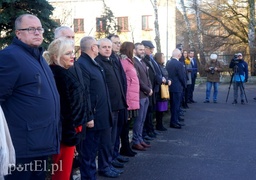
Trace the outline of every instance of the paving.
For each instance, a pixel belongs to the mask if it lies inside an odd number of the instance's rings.
[[[190,108],[185,111],[185,126],[180,129],[173,129],[168,127],[170,116],[169,112],[165,114],[164,123],[168,130],[160,134],[151,143],[152,147],[143,152],[137,151],[139,153],[134,157],[130,158],[129,162],[125,164],[124,173],[116,179],[129,180],[256,180],[256,101],[252,99],[256,96],[256,85],[250,84],[245,84],[245,89],[248,101],[245,105],[240,104],[240,98],[237,105],[232,105],[233,97],[233,90],[231,85],[227,103],[226,100],[229,88],[229,84],[220,84],[219,88],[218,103],[203,103],[205,96],[205,84],[200,84],[195,87],[194,98],[198,103],[189,104]],[[110,178],[98,177],[101,180]]]

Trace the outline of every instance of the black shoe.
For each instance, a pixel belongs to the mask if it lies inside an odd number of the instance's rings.
[[[137,153],[131,150],[132,149],[128,150],[129,149],[125,150],[122,150],[121,148],[120,153],[120,155],[130,157],[134,157]]]
[[[185,109],[189,109],[189,106],[187,104],[182,107]]]
[[[99,171],[98,174],[101,176],[112,178],[116,178],[120,176],[120,174],[115,172],[116,171],[110,170],[109,171],[103,172]]]
[[[212,101],[215,103],[217,103],[217,100]]]
[[[153,138],[152,138],[147,135],[143,137],[143,139],[148,140],[153,140]]]
[[[252,99],[256,100],[256,97],[255,97]]]
[[[121,156],[120,154],[117,158],[118,161],[122,163],[128,162],[129,160],[129,158]]]
[[[184,112],[180,111],[179,116],[184,116]]]
[[[170,124],[170,128],[181,129],[181,125],[177,124],[172,124],[174,123]]]
[[[233,104],[237,104],[237,100],[235,100],[231,103]]]
[[[184,118],[178,117],[178,120],[184,122]]]
[[[111,170],[119,174],[121,174],[125,171],[124,170],[113,168],[115,167],[110,167]]]
[[[241,104],[245,105],[243,104],[245,104],[244,100],[241,100]]]
[[[152,132],[148,133],[147,133],[150,138],[156,138],[156,135]]]
[[[118,160],[114,160],[114,162],[113,160],[111,164],[115,167],[118,168],[124,168],[124,164],[119,162]]]
[[[153,131],[153,134],[157,135],[156,136],[161,134],[155,131]]]
[[[185,126],[185,124],[181,122],[177,123],[181,126]]]
[[[205,100],[204,103],[210,103],[210,101],[209,100]]]
[[[192,100],[190,101],[193,103],[198,103],[196,101]]]
[[[161,131],[166,131],[168,130],[164,127],[162,126],[160,127],[156,127],[156,130]]]

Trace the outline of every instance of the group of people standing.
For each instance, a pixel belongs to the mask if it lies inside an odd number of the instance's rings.
[[[128,41],[121,43],[117,34],[98,40],[90,36],[83,37],[80,41],[81,56],[75,58],[74,31],[64,26],[57,28],[54,33],[55,38],[49,45],[47,51],[40,47],[43,41],[44,30],[40,21],[36,16],[29,14],[22,14],[15,21],[15,36],[11,45],[0,51],[0,104],[3,110],[10,132],[16,155],[16,162],[5,179],[45,179],[48,169],[43,169],[49,166],[54,167],[50,173],[52,179],[70,179],[75,151],[78,155],[81,175],[81,179],[96,179],[97,174],[108,177],[119,177],[123,172],[124,163],[137,154],[134,150],[144,151],[152,145],[145,138],[155,138],[158,134],[155,130],[164,131],[168,130],[163,126],[162,118],[169,105],[164,108],[156,108],[157,102],[168,102],[168,99],[161,99],[160,85],[165,84],[171,87],[178,86],[171,82],[177,77],[175,73],[171,74],[171,69],[165,68],[165,58],[163,53],[157,53],[153,56],[154,46],[151,41],[146,40],[134,44]],[[172,55],[174,59],[180,57],[181,53],[180,49],[175,49]],[[129,138],[129,129],[133,121],[133,135],[131,145]],[[174,94],[172,104],[176,103],[176,92],[170,88],[170,92]],[[156,110],[156,126],[153,121]],[[174,117],[176,112],[172,111]],[[96,166],[96,155],[98,162]]]

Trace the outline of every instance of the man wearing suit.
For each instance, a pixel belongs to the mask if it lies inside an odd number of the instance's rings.
[[[172,53],[172,57],[170,61],[167,64],[166,68],[168,72],[169,79],[173,80],[172,81],[172,84],[169,89],[170,90],[170,94],[171,114],[170,127],[173,128],[181,129],[181,125],[184,125],[179,122],[179,117],[181,98],[183,90],[185,87],[185,78],[184,69],[183,65],[179,60],[181,56],[182,55],[180,50],[178,49],[174,49],[174,50]]]
[[[98,153],[98,169],[99,175],[114,178],[120,176],[120,171],[112,167],[111,162],[112,151],[111,144],[111,127],[113,123],[111,113],[111,108],[104,70],[94,59],[98,54],[99,50],[97,41],[93,37],[87,36],[81,39],[80,43],[81,51],[81,55],[77,60],[80,66],[83,76],[84,81],[89,90],[89,97],[88,97],[90,113],[88,119],[94,121],[94,127],[92,127],[86,131],[86,137],[78,147],[79,157],[81,165],[80,168],[81,175],[81,179],[96,179],[96,157]]]
[[[188,54],[191,64],[192,68],[191,77],[192,82],[190,92],[189,91],[188,103],[196,103],[196,101],[194,101],[193,97],[194,87],[195,89],[195,84],[197,76],[197,63],[195,58],[194,57],[194,51],[190,50],[189,52],[189,56]]]
[[[150,147],[150,145],[146,144],[143,139],[142,134],[144,123],[146,116],[149,103],[149,98],[147,98],[153,94],[153,92],[152,87],[149,78],[147,66],[145,64],[142,60],[145,56],[144,45],[140,43],[136,43],[135,46],[135,50],[134,65],[137,71],[139,80],[140,88],[140,105],[139,114],[135,120],[134,123],[133,127],[133,131],[132,148],[137,150],[144,151],[147,149],[144,149]]]
[[[155,110],[156,99],[156,95],[159,91],[161,83],[165,83],[166,81],[162,74],[158,65],[154,59],[153,56],[154,48],[155,48],[151,41],[145,40],[144,39],[141,43],[144,45],[145,49],[145,56],[143,59],[148,68],[149,78],[151,82],[152,86],[153,92],[152,96],[149,97],[149,104],[145,121],[143,131],[143,136],[146,140],[150,140],[146,138],[149,136],[151,138],[155,138],[157,133],[155,132],[153,122],[153,113]]]

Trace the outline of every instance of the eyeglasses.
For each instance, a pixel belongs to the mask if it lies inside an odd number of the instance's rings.
[[[35,28],[31,27],[32,28],[17,29],[20,31],[28,31],[28,33],[33,34],[37,31],[41,34],[44,33],[44,29],[39,27],[40,28]]]

